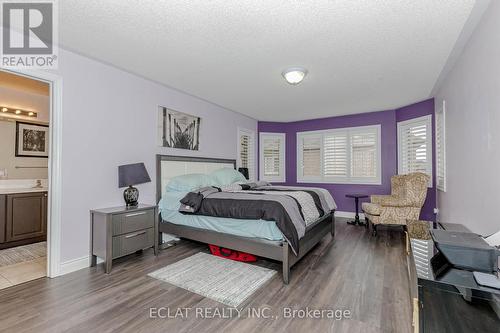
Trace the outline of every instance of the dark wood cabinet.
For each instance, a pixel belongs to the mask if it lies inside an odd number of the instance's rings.
[[[5,241],[6,218],[6,195],[0,195],[0,244],[4,243]]]
[[[47,232],[47,192],[33,192],[29,193],[23,193],[9,194],[0,196],[0,248],[5,248],[30,243],[31,241],[36,242],[45,240]]]

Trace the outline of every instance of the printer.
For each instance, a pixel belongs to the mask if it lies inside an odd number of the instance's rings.
[[[485,273],[494,274],[498,272],[498,258],[500,255],[500,251],[494,246],[489,245],[482,237],[476,234],[468,232],[461,232],[433,229],[430,232],[435,245],[440,252],[453,267],[470,271],[485,272]]]

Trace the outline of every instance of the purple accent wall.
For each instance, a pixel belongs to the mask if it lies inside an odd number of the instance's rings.
[[[284,123],[274,122],[258,122],[258,132],[286,133],[286,185],[311,186],[320,187],[330,190],[338,206],[338,211],[345,211],[354,212],[354,200],[344,196],[349,193],[374,194],[390,194],[390,177],[397,173],[397,122],[429,114],[434,114],[434,101],[431,99],[395,110],[391,110],[343,116]],[[297,165],[296,136],[297,132],[340,128],[373,125],[381,124],[382,185],[374,185],[334,184],[310,183],[297,183],[296,171]],[[435,205],[435,190],[430,188],[421,218],[432,220],[434,219],[433,209]]]

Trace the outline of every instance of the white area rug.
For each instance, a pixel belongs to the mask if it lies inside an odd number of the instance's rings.
[[[148,274],[149,276],[166,282],[232,307],[237,307],[241,304],[275,275],[277,271],[253,265],[217,257],[206,253],[198,253],[192,256]]]

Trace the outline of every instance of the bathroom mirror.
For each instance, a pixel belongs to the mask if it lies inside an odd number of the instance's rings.
[[[46,83],[0,70],[0,180],[41,180],[45,182],[48,177],[49,126],[50,86]]]

